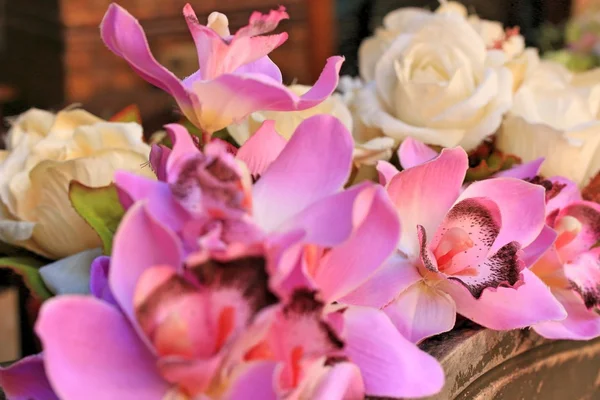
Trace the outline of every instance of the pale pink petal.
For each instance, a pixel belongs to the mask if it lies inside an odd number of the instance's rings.
[[[328,302],[337,300],[358,287],[368,279],[390,256],[395,249],[399,238],[400,226],[394,209],[382,187],[370,186],[361,192],[356,200],[351,218],[355,228],[351,236],[344,242],[334,247],[324,255],[320,262],[315,278],[324,299]]]
[[[501,229],[490,250],[492,254],[509,243],[516,242],[523,248],[532,243],[539,235],[545,223],[545,192],[542,186],[511,178],[496,178],[476,182],[468,186],[460,196],[460,200],[475,197],[486,197],[493,200],[499,208],[501,217]]]
[[[287,144],[287,140],[277,133],[275,129],[275,121],[267,120],[261,126],[240,148],[236,156],[237,159],[243,161],[247,166],[252,176],[256,178],[260,177],[278,156]]]
[[[170,183],[175,179],[181,165],[190,158],[194,157],[200,154],[200,151],[194,142],[191,135],[186,128],[178,124],[167,124],[165,128],[173,144],[173,147],[169,155],[166,166],[166,172],[167,178]]]
[[[181,109],[193,122],[197,122],[192,111],[194,101],[194,95],[187,92],[182,83],[175,75],[158,63],[151,53],[143,29],[137,20],[123,8],[113,2],[109,7],[100,26],[102,39],[109,49],[118,56],[124,59],[138,75],[150,83],[162,89],[174,97]]]
[[[403,292],[391,303],[383,309],[388,316],[402,335],[413,343],[417,343],[428,337],[445,332],[450,331],[454,326],[456,318],[456,307],[454,302],[449,295],[430,286],[423,282],[420,282],[413,285]]]
[[[247,400],[250,392],[256,399],[273,400],[277,400],[273,382],[273,377],[276,365],[276,362],[268,361],[257,361],[251,363],[244,367],[242,371],[236,372],[228,389],[223,398],[229,400]]]
[[[402,226],[400,249],[410,257],[417,258],[419,253],[419,247],[417,235],[417,225],[423,225],[427,232],[434,232],[458,197],[468,166],[468,157],[464,150],[460,148],[444,149],[440,155],[433,160],[401,172],[394,176],[387,186],[388,193],[398,212]]]
[[[233,73],[238,75],[247,74],[260,74],[265,75],[273,79],[275,82],[282,83],[282,74],[279,68],[268,56],[264,56],[253,62],[241,66],[236,69]]]
[[[412,285],[423,279],[418,270],[412,262],[399,255],[393,255],[364,283],[359,287],[339,300],[340,303],[369,307],[382,308],[394,300],[395,297]]]
[[[553,185],[561,189],[553,196],[547,199],[546,210],[546,214],[549,218],[551,220],[546,222],[553,226],[553,218],[555,218],[555,214],[561,209],[574,202],[582,201],[581,193],[576,183],[566,178],[558,176],[560,177],[553,177],[548,179],[553,183]]]
[[[253,72],[263,74],[262,66],[272,67],[268,64],[255,64],[258,61],[265,58],[274,50],[287,41],[288,37],[287,32],[267,36],[245,37],[234,37],[228,47],[228,51],[222,60],[221,73],[241,72],[244,73]],[[245,65],[253,64],[250,68],[243,68]],[[272,74],[266,75],[272,80]],[[267,72],[274,72],[271,68]],[[275,82],[280,83],[281,81],[274,80]]]
[[[458,313],[485,327],[496,330],[506,330],[522,328],[541,322],[555,320],[562,320],[567,316],[563,307],[555,298],[548,287],[528,269],[523,269],[522,274],[524,283],[516,288],[500,287],[496,289],[489,289],[484,291],[479,299],[475,299],[469,291],[459,283],[450,281],[443,283],[440,289],[451,295],[456,304]]]
[[[59,400],[47,378],[44,365],[43,354],[38,354],[26,357],[6,368],[0,367],[0,387],[9,400]]]
[[[80,399],[89,398],[92,392],[95,399],[121,399],[125,400],[152,399],[161,400],[170,386],[160,377],[156,365],[156,361],[145,345],[139,338],[127,319],[118,309],[93,297],[71,296],[61,296],[45,303],[42,308],[36,326],[36,331],[43,344],[46,369],[50,381],[59,397],[66,399]]]
[[[554,290],[553,293],[563,306],[568,314],[567,318],[561,321],[544,322],[533,326],[533,329],[542,336],[551,339],[586,340],[590,340],[600,336],[600,316],[596,311],[586,308],[580,296],[576,293],[570,290]]]
[[[341,190],[349,175],[352,161],[353,140],[350,133],[338,119],[327,115],[317,115],[303,121],[279,156],[264,173],[261,178],[253,187],[254,216],[259,225],[268,231],[274,230],[286,220],[318,200]]]
[[[523,250],[523,254],[521,258],[524,263],[526,267],[530,267],[536,263],[544,253],[548,251],[556,239],[557,235],[553,228],[548,227],[550,226],[545,225],[540,234],[535,240],[535,241],[528,246]]]
[[[333,399],[356,400],[363,400],[365,392],[364,386],[359,368],[354,364],[346,362],[342,362],[334,365],[333,367],[318,367],[326,370],[315,385],[310,394],[310,398],[316,400],[329,400]]]
[[[145,202],[138,202],[127,213],[123,219],[115,236],[109,274],[109,282],[112,293],[126,315],[135,321],[133,297],[135,289],[139,279],[144,272],[154,266],[162,265],[171,266],[175,271],[182,266],[182,252],[181,245],[174,233],[159,223],[148,211]]]
[[[252,37],[268,33],[276,29],[279,23],[283,20],[289,19],[289,16],[284,7],[280,6],[277,10],[270,10],[268,14],[263,14],[257,11],[253,12],[250,17],[248,25],[241,28],[236,32],[235,37]]]
[[[538,158],[538,159],[515,166],[507,170],[501,171],[493,175],[494,178],[504,177],[506,178],[527,179],[531,179],[538,175],[540,167],[544,161],[544,158]]]
[[[114,178],[120,195],[120,200],[125,209],[129,209],[136,202],[144,201],[149,212],[155,218],[174,231],[179,231],[190,218],[190,215],[174,197],[168,183],[157,181],[124,171],[117,171]]]
[[[571,261],[564,265],[564,272],[573,289],[580,295],[585,305],[589,309],[595,309],[600,310],[600,247],[581,254]]]
[[[565,262],[571,261],[579,255],[592,247],[600,241],[600,204],[587,201],[572,203],[561,210],[556,217],[556,222],[554,228],[558,230],[559,236],[556,243],[561,257]],[[573,233],[577,235],[572,238],[568,239],[569,232],[560,232],[557,225],[566,217],[574,218],[581,224],[580,231]],[[567,237],[566,243],[562,238]]]
[[[394,165],[387,161],[378,161],[376,168],[378,172],[379,182],[381,185],[386,186],[397,173],[399,173],[398,169]]]
[[[422,164],[433,159],[438,156],[438,153],[425,144],[413,138],[407,137],[401,144],[398,150],[398,154],[401,166],[406,169]]]
[[[444,373],[442,368],[435,358],[422,351],[399,333],[390,320],[382,311],[371,308],[359,307],[350,307],[344,311],[344,332],[343,337],[345,341],[344,351],[350,361],[357,365],[361,371],[365,387],[366,395],[373,396],[399,398],[410,397],[422,397],[435,394],[441,390],[444,384]]]

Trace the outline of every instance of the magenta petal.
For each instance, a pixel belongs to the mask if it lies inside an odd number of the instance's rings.
[[[155,365],[156,361],[123,314],[118,309],[92,297],[72,296],[62,296],[45,303],[42,307],[36,326],[36,331],[43,343],[45,363],[49,379],[61,399],[89,399],[92,392],[97,399],[120,399],[124,400],[151,399],[162,400],[169,386],[160,376]]]
[[[376,168],[378,172],[379,182],[381,185],[386,186],[390,181],[399,171],[394,165],[389,162],[385,161],[378,161]]]
[[[247,400],[250,392],[254,398],[263,400],[277,400],[277,396],[275,392],[273,381],[273,377],[275,370],[276,362],[266,361],[257,361],[249,364],[241,371],[235,373],[230,386],[226,394],[223,398],[230,400]]]
[[[459,283],[450,281],[443,283],[442,289],[451,295],[456,303],[458,313],[487,328],[498,330],[506,330],[522,328],[541,322],[555,320],[562,320],[567,316],[563,307],[555,298],[548,287],[528,269],[523,269],[522,274],[524,283],[516,288],[500,287],[496,289],[489,289],[484,291],[479,299],[475,299],[467,289]]]
[[[114,296],[125,314],[134,322],[134,292],[139,279],[144,272],[154,266],[170,266],[174,269],[180,268],[182,261],[182,252],[181,245],[174,233],[166,228],[150,215],[144,202],[135,204],[127,213],[123,219],[115,236],[109,274],[109,283]]]
[[[264,230],[274,230],[286,220],[316,201],[341,190],[349,175],[352,161],[353,141],[350,133],[338,119],[327,115],[317,115],[303,121],[298,127],[290,140],[279,156],[268,168],[253,188],[254,215],[257,222]]]
[[[434,232],[458,197],[468,166],[468,157],[464,150],[460,148],[444,149],[438,157],[430,161],[401,172],[394,176],[387,186],[388,193],[398,212],[402,226],[400,249],[412,258],[418,257],[419,251],[419,246],[417,234],[417,225],[422,225],[428,233]]]
[[[344,350],[350,361],[357,365],[361,371],[367,395],[374,396],[399,398],[410,397],[422,397],[435,394],[441,390],[444,384],[444,373],[442,368],[435,358],[422,351],[415,345],[403,337],[396,329],[388,317],[382,312],[373,308],[351,307],[344,311],[344,338],[346,345]]]
[[[324,299],[329,302],[337,300],[358,287],[372,275],[392,253],[395,249],[399,238],[400,226],[396,213],[383,188],[379,186],[370,186],[361,192],[354,203],[353,215],[349,216],[353,221],[355,228],[352,234],[347,240],[331,249],[321,260],[315,279],[322,293]]]
[[[486,197],[494,201],[500,210],[501,220],[501,229],[490,251],[493,254],[510,242],[516,242],[523,248],[529,245],[537,238],[545,224],[545,192],[542,186],[511,178],[495,178],[476,182],[468,186],[461,195],[459,200],[477,197]]]
[[[544,161],[544,158],[538,158],[538,159],[525,163],[516,166],[507,170],[501,171],[492,176],[496,178],[502,177],[506,178],[527,179],[531,179],[538,175],[540,167]]]
[[[44,364],[43,356],[40,352],[40,354],[29,356],[20,360],[9,367],[4,368],[0,367],[0,387],[9,400],[59,400],[51,386],[46,375]]]
[[[185,89],[182,83],[175,75],[159,64],[151,54],[144,31],[138,21],[124,9],[113,2],[109,7],[100,26],[102,39],[109,49],[118,56],[127,61],[137,74],[150,83],[162,89],[174,97],[182,111],[195,123],[194,113],[190,112],[193,102],[190,95]]]
[[[290,18],[284,7],[280,6],[277,10],[270,10],[268,14],[263,14],[257,11],[253,12],[250,17],[248,25],[241,28],[236,32],[235,36],[236,38],[245,37],[252,37],[268,33],[276,29],[280,21]]]
[[[566,217],[574,218],[581,224],[581,228],[574,238],[567,243],[561,246],[557,245],[561,258],[566,262],[572,261],[584,252],[593,247],[596,243],[600,242],[600,204],[588,201],[574,202],[563,208],[558,214],[554,228],[556,229],[561,220]],[[560,241],[560,238],[556,240]]]
[[[393,255],[364,283],[356,289],[342,298],[340,302],[346,304],[379,308],[382,308],[394,300],[395,297],[412,285],[423,279],[418,270],[413,263],[398,255]]]
[[[326,370],[315,385],[310,394],[310,398],[314,400],[329,400],[333,399],[356,400],[360,400],[364,399],[364,386],[359,368],[354,364],[346,362],[342,362],[330,367],[326,367],[318,366],[318,368]]]
[[[566,178],[558,176],[560,177],[553,177],[548,179],[553,183],[553,185],[561,187],[560,191],[555,196],[548,199],[546,206],[546,215],[551,219],[553,215],[561,209],[574,202],[582,201],[581,193],[576,183]],[[551,220],[546,222],[552,225]]]
[[[178,166],[180,166],[190,158],[199,155],[200,151],[194,142],[191,135],[186,128],[178,124],[167,124],[165,128],[173,144],[173,147],[169,155],[166,166],[167,177],[170,183],[177,178]]]
[[[564,271],[565,275],[572,287],[581,297],[585,305],[589,309],[595,309],[600,310],[600,248],[595,248],[587,252],[580,254],[572,261],[564,264]]]
[[[596,311],[587,309],[579,295],[571,290],[555,290],[553,293],[565,308],[568,314],[567,318],[561,321],[556,321],[544,322],[533,326],[533,329],[542,336],[551,339],[586,340],[590,340],[600,336],[600,316]]]
[[[384,311],[388,316],[402,335],[413,343],[417,343],[428,337],[445,332],[450,331],[454,326],[456,318],[456,305],[450,296],[443,292],[424,283],[420,282],[412,286],[403,292],[391,303],[384,308]]]
[[[154,144],[151,149],[149,160],[151,166],[159,181],[167,181],[167,161],[170,155],[171,151],[167,146]]]
[[[407,137],[401,144],[398,150],[398,154],[400,163],[405,170],[424,163],[433,159],[438,156],[438,153],[425,144],[413,138]]]
[[[150,179],[127,172],[121,171],[115,172],[115,182],[120,192],[125,194],[128,199],[129,207],[136,202],[145,201],[148,211],[159,221],[174,231],[179,231],[190,218],[189,214],[173,196],[169,185],[165,182],[161,182]]]
[[[275,129],[275,121],[267,120],[261,126],[241,147],[237,153],[236,158],[244,162],[247,166],[252,176],[256,178],[262,175],[271,164],[279,155],[287,143],[286,139],[277,133]]]
[[[109,287],[108,278],[110,263],[110,257],[106,256],[97,257],[92,263],[90,270],[90,292],[95,297],[118,307],[118,305]]]

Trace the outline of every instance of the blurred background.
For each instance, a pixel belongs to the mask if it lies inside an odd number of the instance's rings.
[[[131,103],[139,106],[146,131],[151,132],[178,118],[169,96],[140,79],[122,60],[109,52],[101,41],[98,26],[111,0],[0,0],[0,121],[33,107],[57,110],[76,102],[101,117],[108,118]],[[281,24],[280,29],[289,32],[289,40],[271,55],[281,69],[286,83],[313,84],[330,54],[340,54],[346,57],[343,74],[357,75],[357,51],[361,40],[370,35],[389,11],[402,7],[438,8],[436,0],[120,0],[120,4],[140,20],[145,29],[155,57],[178,76],[187,76],[197,69],[196,52],[181,12],[184,3],[191,2],[200,20],[206,20],[209,13],[216,10],[227,14],[233,31],[246,23],[252,10],[267,11],[280,5],[286,6],[291,18]],[[461,0],[472,12],[476,12],[483,18],[501,21],[509,27],[519,26],[529,45],[539,45],[541,29],[546,26],[559,26],[567,20],[573,11],[583,10],[591,0]],[[0,269],[0,363],[32,352],[35,338],[20,335],[19,324],[28,324],[24,289],[17,290],[15,284],[16,277]]]

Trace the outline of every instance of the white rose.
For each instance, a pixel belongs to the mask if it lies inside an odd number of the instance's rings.
[[[469,150],[474,148],[486,137],[494,133],[500,124],[504,113],[510,109],[512,97],[512,75],[506,67],[490,65],[486,46],[465,18],[451,13],[434,16],[414,33],[399,35],[376,63],[374,81],[363,90],[357,103],[358,116],[367,126],[380,128],[384,134],[398,140],[411,136],[426,143],[448,147],[460,145]]]
[[[583,186],[600,170],[600,122],[597,115],[600,103],[600,85],[595,85],[582,90],[571,83],[572,76],[553,63],[544,62],[531,78],[527,80],[515,95],[513,108],[507,116],[498,136],[497,145],[503,151],[517,155],[527,162],[542,157],[546,157],[541,169],[541,174],[548,176],[561,175],[573,180]]]
[[[420,27],[437,14],[455,14],[464,17],[468,14],[464,5],[456,2],[449,2],[443,1],[435,13],[421,8],[406,7],[395,10],[387,14],[383,20],[383,26],[376,29],[375,34],[362,42],[359,49],[359,67],[360,73],[364,80],[368,82],[374,79],[375,69],[376,64],[381,57],[397,36],[401,34],[412,33],[420,29]]]
[[[35,109],[31,109],[15,119],[6,139],[6,150],[0,151],[0,240],[14,245],[21,246],[51,259],[58,259],[89,249],[100,247],[102,242],[95,233],[78,215],[71,206],[68,195],[68,188],[70,180],[77,180],[88,186],[97,187],[110,184],[115,170],[129,170],[148,176],[154,176],[149,167],[145,166],[148,160],[149,146],[144,143],[142,127],[134,123],[113,123],[104,121],[82,110],[76,109],[62,111],[57,114]]]

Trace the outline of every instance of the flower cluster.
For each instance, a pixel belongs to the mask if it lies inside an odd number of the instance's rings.
[[[0,239],[56,261],[39,269],[20,259],[17,271],[28,271],[32,293],[37,288],[31,274],[46,284],[35,328],[43,351],[0,370],[0,384],[9,399],[317,399],[410,398],[434,395],[444,387],[444,370],[438,361],[417,346],[429,337],[453,330],[458,314],[492,331],[531,328],[548,339],[588,340],[600,336],[600,205],[583,197],[579,187],[598,169],[595,86],[531,55],[517,31],[470,15],[457,3],[444,2],[435,13],[402,9],[387,16],[384,25],[361,49],[362,81],[343,79],[344,94],[335,95],[341,58],[331,58],[314,87],[283,85],[280,71],[267,55],[286,40],[286,33],[268,35],[287,14],[284,9],[251,15],[249,24],[231,35],[225,15],[213,12],[202,26],[188,4],[183,11],[198,51],[200,70],[182,81],[157,63],[151,54],[140,24],[120,6],[111,5],[101,25],[103,41],[142,77],[173,95],[185,117],[202,132],[202,141],[178,123],[164,126],[169,140],[149,146],[142,142],[139,124],[102,121],[80,110],[66,110],[55,116],[35,109],[19,117],[12,127],[2,165]],[[495,145],[527,162],[500,169],[479,182],[466,179],[473,160],[468,154],[498,129]],[[224,127],[241,146],[237,148],[211,135]],[[372,167],[376,178],[361,174],[360,165]],[[41,170],[51,179],[42,184]]]

